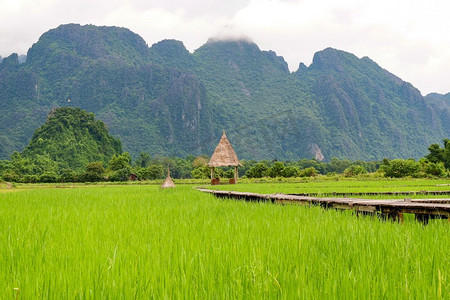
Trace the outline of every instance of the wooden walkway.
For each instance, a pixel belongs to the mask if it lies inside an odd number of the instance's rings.
[[[248,201],[267,201],[280,204],[317,205],[326,208],[340,209],[347,210],[353,210],[357,215],[362,214],[375,214],[385,219],[389,219],[403,222],[403,213],[414,214],[416,219],[426,224],[431,219],[448,219],[450,222],[450,199],[396,199],[376,200],[352,198],[324,198],[284,194],[262,194],[242,192],[213,190],[199,188],[199,191],[209,193],[219,197],[242,199]]]
[[[393,192],[391,191],[379,192],[336,192],[314,193],[290,193],[290,195],[307,196],[338,196],[345,197],[349,195],[357,196],[361,196],[363,195],[367,196],[388,195],[398,196],[401,195],[450,195],[450,191],[442,191],[438,190],[440,191],[407,191]]]

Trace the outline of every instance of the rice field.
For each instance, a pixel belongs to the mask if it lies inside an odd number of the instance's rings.
[[[319,195],[328,195],[334,193],[366,193],[389,192],[410,192],[433,191],[447,191],[449,194],[441,195],[427,195],[426,198],[441,197],[446,197],[450,198],[450,180],[408,179],[362,180],[313,180],[304,180],[297,182],[274,182],[260,183],[256,182],[250,183],[242,183],[235,185],[227,185],[205,186],[210,189],[223,190],[230,190],[242,192],[250,192],[266,194],[279,193],[291,194],[302,193],[310,193]],[[405,196],[383,195],[374,198],[405,198]],[[425,198],[419,193],[408,196],[408,198]],[[367,198],[375,197],[372,195]],[[360,198],[364,198],[363,194]]]
[[[2,299],[31,299],[40,298],[63,299],[149,299],[187,298],[216,299],[230,298],[333,299],[363,298],[406,299],[448,299],[450,294],[450,225],[446,222],[431,222],[426,227],[412,220],[401,225],[370,218],[356,218],[349,213],[304,206],[286,206],[221,199],[197,191],[191,186],[179,186],[175,189],[163,190],[156,186],[131,185],[127,186],[97,186],[69,188],[42,188],[0,193],[0,294]],[[236,185],[232,188],[249,188],[243,185]]]

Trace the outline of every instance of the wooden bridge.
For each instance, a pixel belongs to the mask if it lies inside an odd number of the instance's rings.
[[[353,210],[357,215],[362,214],[367,215],[377,215],[381,218],[395,220],[403,223],[403,213],[414,214],[417,220],[427,224],[430,219],[448,219],[450,222],[450,199],[397,199],[375,200],[355,198],[326,198],[287,194],[263,194],[243,192],[211,190],[199,187],[199,191],[209,193],[219,197],[242,199],[248,201],[266,201],[279,204],[316,205],[325,208],[329,208],[347,210]]]

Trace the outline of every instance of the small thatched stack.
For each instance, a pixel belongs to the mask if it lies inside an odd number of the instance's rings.
[[[170,176],[170,168],[168,168],[168,171],[167,176],[161,187],[162,188],[175,188],[175,185],[171,177]]]
[[[235,152],[224,131],[220,141],[213,154],[208,164],[211,169],[211,179],[213,184],[216,182],[214,176],[214,168],[216,167],[235,166],[234,182],[230,181],[232,183],[237,183],[238,172],[237,171],[238,166],[242,166],[241,165]]]

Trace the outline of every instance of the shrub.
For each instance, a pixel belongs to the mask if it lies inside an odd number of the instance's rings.
[[[405,160],[401,159],[395,159],[391,161],[388,163],[390,164],[385,167],[385,175],[386,177],[390,177],[399,178],[409,176],[414,176],[419,173],[421,167],[420,163],[412,159]]]
[[[74,170],[70,169],[63,169],[61,173],[60,180],[63,182],[78,182],[79,180],[80,175],[75,172]]]
[[[354,164],[356,165],[351,165],[351,166],[345,169],[343,173],[345,177],[350,177],[357,176],[361,174],[366,174],[367,172],[366,170],[363,166],[359,165]]]
[[[205,166],[201,167],[198,167],[191,171],[191,174],[193,178],[198,179],[205,179],[209,178],[210,174],[210,170],[209,167]]]
[[[245,175],[249,178],[262,178],[267,170],[268,170],[268,166],[264,163],[260,162],[261,163],[258,163],[245,172]]]
[[[300,172],[298,168],[293,166],[287,166],[289,167],[285,167],[282,172],[282,176],[287,178],[294,177],[298,177]]]
[[[285,168],[285,166],[283,162],[276,161],[265,173],[263,173],[264,176],[268,176],[274,178],[283,176],[283,172]]]
[[[148,178],[152,180],[164,178],[164,170],[163,166],[159,165],[151,165],[145,169],[148,169],[146,170]]]
[[[318,173],[318,172],[314,167],[310,167],[305,169],[304,169],[299,172],[299,176],[302,177],[315,177]]]
[[[86,171],[83,175],[83,179],[88,182],[95,182],[102,181],[104,178],[104,174],[105,170],[103,166],[103,163],[99,161],[95,162],[92,162],[86,165]]]
[[[434,163],[430,162],[425,165],[424,170],[426,174],[435,176],[440,177],[444,176],[445,172],[445,170],[444,163],[440,162],[438,163]]]
[[[38,175],[24,175],[22,178],[22,183],[36,183],[40,181],[40,179]]]
[[[9,182],[19,182],[20,179],[18,175],[12,170],[6,170],[2,175],[3,180]]]
[[[59,178],[57,174],[56,173],[52,171],[47,171],[49,172],[45,172],[39,176],[39,182],[46,183],[53,183],[58,182]]]
[[[124,167],[126,168],[119,169],[113,172],[108,178],[109,181],[127,181],[131,173],[131,171],[129,167]]]

